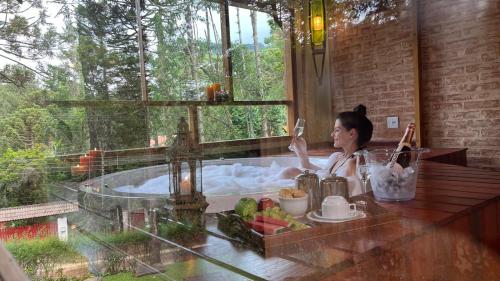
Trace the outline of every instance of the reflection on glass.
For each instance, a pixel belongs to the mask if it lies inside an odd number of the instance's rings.
[[[229,140],[243,139],[264,137],[279,136],[287,135],[286,127],[287,117],[287,110],[286,106],[267,106],[264,110],[264,106],[234,106],[230,107],[222,106],[216,107],[204,107],[200,112],[200,138],[202,142],[207,142]],[[263,114],[265,110],[268,114]]]
[[[334,21],[334,25],[339,27],[349,23],[352,24],[383,24],[392,21],[399,20],[414,0],[388,0],[386,1],[372,0],[366,1],[340,1],[335,3],[335,8],[330,10],[334,12],[330,16]]]
[[[50,202],[49,211],[62,206],[71,210],[56,217],[17,218],[3,225],[11,230],[28,226],[51,238],[26,241],[21,239],[26,234],[4,238],[8,248],[25,268],[32,279],[40,279],[53,264],[54,278],[68,277],[67,272],[57,270],[73,267],[81,269],[85,276],[69,276],[83,279],[90,275],[126,280],[149,271],[159,280],[180,280],[202,276],[216,281],[220,275],[229,280],[257,279],[243,269],[236,274],[225,266],[231,263],[226,254],[217,256],[219,264],[197,253],[221,253],[218,243],[206,243],[218,238],[169,221],[156,214],[163,207],[168,187],[163,181],[166,174],[162,167],[166,160],[161,147],[171,144],[179,117],[188,117],[186,107],[160,107],[124,106],[117,101],[141,101],[137,13],[134,1],[102,1],[84,0],[64,6],[57,1],[41,1],[46,5],[48,26],[42,21],[29,21],[29,25],[38,28],[41,33],[55,32],[21,47],[34,51],[26,68],[2,60],[1,90],[3,100],[0,115],[0,209]],[[149,98],[153,100],[204,100],[206,87],[218,83],[224,88],[224,76],[219,1],[186,0],[182,1],[141,1],[140,19],[144,34],[146,74]],[[286,15],[276,11],[283,8],[278,1],[255,1],[255,6],[229,6],[234,96],[236,100],[285,100],[285,77],[290,67],[285,62]],[[220,106],[199,108],[199,132],[201,141],[206,142],[287,135],[287,107],[279,106]],[[345,23],[344,18],[372,19],[375,14],[390,20],[397,14],[393,4],[405,1],[382,1],[383,6],[375,7],[372,0],[364,7],[352,6],[360,1],[340,1],[344,6],[333,9],[334,13],[344,13],[342,18],[330,13],[335,20]],[[250,172],[232,186],[217,183],[218,175],[214,175],[213,194],[238,196],[245,192],[253,192],[262,179],[254,176],[254,172],[278,166],[273,159],[260,168]],[[90,106],[67,107],[58,105],[42,106],[44,100],[73,101],[98,101]],[[61,224],[68,237],[68,242],[59,241],[58,219],[67,216],[67,225]],[[30,243],[43,246],[49,250],[36,253],[27,248]],[[42,8],[25,6],[19,10],[32,9],[27,13],[39,15]],[[278,189],[272,174],[268,176],[267,187]],[[13,5],[28,5],[29,1],[7,1]],[[39,261],[43,258],[51,258],[47,265]],[[125,189],[118,197],[116,187]],[[247,250],[245,255],[252,257],[256,254]],[[235,164],[231,172],[241,172]],[[314,22],[319,27],[322,23],[318,17]],[[191,249],[202,249],[195,254]]]
[[[141,95],[139,69],[139,63],[137,33],[137,24],[135,14],[135,6],[125,2],[111,1],[95,2],[84,0],[75,11],[77,22],[76,30],[78,38],[77,50],[80,59],[85,95],[85,99],[107,100],[111,99],[126,100],[141,100]]]
[[[172,143],[177,130],[177,124],[179,119],[183,117],[188,121],[188,112],[186,108],[180,107],[162,107],[156,108],[149,108],[149,116],[150,132],[149,147],[157,147],[168,146]]]
[[[305,119],[299,118],[298,118],[296,122],[292,136],[295,138],[300,137],[303,135],[305,123]],[[295,146],[291,144],[288,147],[290,151],[295,151]]]
[[[362,198],[354,202],[356,203],[358,209],[365,212],[367,211],[367,199],[366,190],[370,174],[369,175],[369,170],[367,165],[368,163],[366,157],[366,151],[355,151],[356,163],[356,175],[360,180],[362,184],[362,188],[360,198]]]
[[[280,100],[285,99],[284,83],[285,65],[284,49],[285,45],[285,33],[279,22],[276,22],[274,17],[270,13],[230,6],[229,11],[231,37],[233,72],[233,87],[235,100]]]
[[[219,6],[218,2],[204,1],[185,1],[180,4],[175,1],[170,3],[147,0],[143,23],[145,30],[147,59],[148,85],[152,100],[205,100],[205,89],[214,83],[224,84]]]

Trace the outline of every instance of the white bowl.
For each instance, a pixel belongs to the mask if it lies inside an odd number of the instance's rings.
[[[300,217],[304,216],[307,211],[308,207],[308,195],[303,196],[305,197],[295,198],[289,198],[279,197],[280,207],[282,210],[291,215],[294,217]]]

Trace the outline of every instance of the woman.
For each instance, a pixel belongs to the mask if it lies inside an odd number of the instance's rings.
[[[302,169],[294,168],[290,168],[286,169],[281,172],[281,177],[292,177],[297,175],[305,169],[314,170],[321,177],[333,174],[347,178],[350,195],[356,195],[361,193],[361,186],[356,176],[356,160],[354,156],[354,152],[363,149],[371,139],[373,130],[373,126],[370,120],[366,116],[366,106],[359,105],[352,111],[341,112],[336,119],[334,129],[330,136],[333,138],[335,148],[341,148],[344,152],[335,152],[329,158],[326,167],[318,167],[310,162],[307,152],[307,145],[305,139],[300,137],[292,139],[292,146],[301,163]]]

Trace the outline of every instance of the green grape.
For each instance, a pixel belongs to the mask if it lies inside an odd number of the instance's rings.
[[[295,229],[298,230],[306,229],[308,227],[304,224],[299,222],[297,222],[296,226],[295,224]]]
[[[280,210],[279,214],[282,219],[284,219],[286,217],[287,213],[282,210]]]
[[[271,217],[277,219],[281,219],[281,218],[279,214],[280,213],[273,213],[272,212]]]
[[[269,217],[271,213],[271,208],[267,208],[263,211],[263,215]]]

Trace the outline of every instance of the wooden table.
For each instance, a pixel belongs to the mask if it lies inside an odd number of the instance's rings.
[[[215,234],[207,236],[206,244],[196,249],[197,252],[248,273],[247,278],[271,280],[500,280],[500,261],[498,257],[500,250],[500,173],[461,166],[464,162],[465,150],[437,150],[426,158],[442,162],[450,162],[456,165],[434,162],[430,160],[421,161],[417,184],[416,199],[407,202],[397,203],[378,203],[383,207],[398,214],[396,219],[368,227],[362,227],[346,232],[332,234],[313,239],[307,239],[275,249],[272,257],[265,257],[241,245],[235,244],[217,235],[217,230],[208,228]],[[189,280],[215,280],[209,275],[201,275]],[[321,155],[320,151],[314,155]]]

